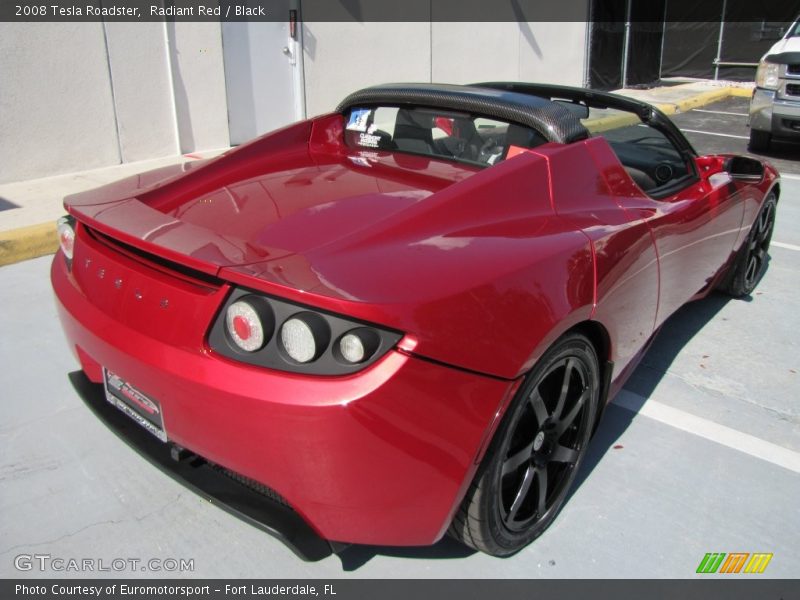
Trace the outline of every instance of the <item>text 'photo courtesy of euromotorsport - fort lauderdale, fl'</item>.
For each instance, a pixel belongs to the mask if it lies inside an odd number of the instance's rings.
[[[97,598],[120,597],[134,597],[139,598],[153,596],[179,598],[196,598],[209,597],[213,592],[233,597],[307,597],[336,596],[335,583],[315,584],[295,583],[285,584],[261,582],[244,585],[230,583],[193,585],[190,581],[176,584],[130,583],[114,583],[106,582],[93,584],[57,583],[37,584],[15,583],[14,588],[15,596],[24,597]]]

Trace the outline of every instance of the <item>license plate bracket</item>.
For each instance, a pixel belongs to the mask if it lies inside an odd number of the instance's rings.
[[[164,427],[163,416],[160,404],[155,400],[137,389],[115,374],[103,368],[104,387],[106,400],[129,417],[135,422],[163,442],[167,442],[168,438]]]

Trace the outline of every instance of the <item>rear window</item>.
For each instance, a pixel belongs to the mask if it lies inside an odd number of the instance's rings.
[[[394,151],[440,158],[485,166],[490,166],[526,150],[542,144],[546,141],[539,133],[528,127],[481,116],[436,109],[382,106],[378,107],[354,107],[345,115],[346,121],[345,141],[348,146],[360,149]]]

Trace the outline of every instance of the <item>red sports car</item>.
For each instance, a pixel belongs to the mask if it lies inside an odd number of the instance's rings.
[[[486,83],[469,86],[413,84],[382,85],[354,92],[333,112],[267,134],[212,160],[165,168],[67,198],[52,275],[61,321],[82,368],[71,377],[84,399],[119,435],[173,476],[278,537],[307,559],[323,557],[341,544],[427,545],[449,533],[470,546],[498,557],[516,552],[547,529],[563,504],[603,409],[624,383],[660,326],[683,304],[720,288],[738,297],[751,293],[764,271],[780,187],[773,167],[741,156],[699,156],[670,120],[655,108],[637,101],[584,89],[519,83]]]

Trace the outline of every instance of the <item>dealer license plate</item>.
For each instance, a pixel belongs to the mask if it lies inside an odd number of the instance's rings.
[[[103,368],[105,394],[108,401],[164,443],[168,440],[164,427],[162,411],[159,403],[141,392],[111,372]]]

